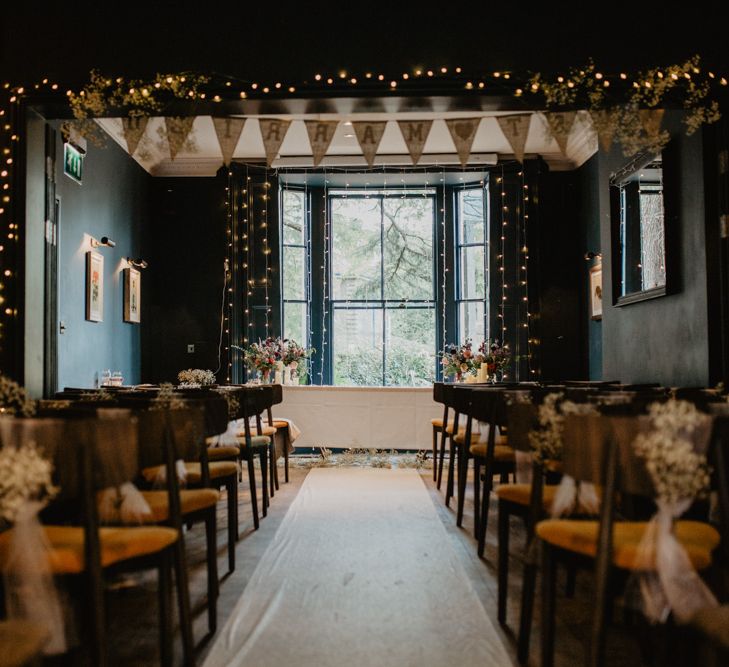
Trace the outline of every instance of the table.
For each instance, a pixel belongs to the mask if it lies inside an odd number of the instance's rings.
[[[335,448],[420,449],[432,450],[432,418],[442,418],[443,406],[433,401],[433,387],[351,387],[287,385],[283,387],[283,403],[274,407],[274,419],[278,416],[293,420],[303,433],[295,443],[297,451],[302,452],[306,448],[323,446]]]

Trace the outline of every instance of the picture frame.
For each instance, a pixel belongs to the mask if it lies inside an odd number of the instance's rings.
[[[134,268],[130,267],[123,270],[124,299],[123,310],[123,321],[129,323],[141,323],[141,272]]]
[[[103,322],[104,295],[104,257],[100,253],[93,251],[86,252],[86,320],[93,322]]]
[[[590,268],[589,282],[590,288],[590,315],[592,320],[601,320],[603,312],[602,270],[601,263]]]

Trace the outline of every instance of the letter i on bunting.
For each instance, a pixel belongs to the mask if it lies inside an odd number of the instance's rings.
[[[273,161],[277,156],[280,148],[288,131],[291,121],[280,119],[260,118],[259,123],[266,158],[267,166],[271,166]]]
[[[311,146],[313,158],[313,166],[317,167],[325,155],[331,143],[338,125],[339,121],[306,120],[305,123]]]
[[[358,141],[364,157],[369,167],[373,166],[378,148],[385,130],[387,123],[386,121],[357,121],[352,123],[353,129]]]
[[[169,147],[170,157],[173,161],[179,152],[183,147],[192,129],[195,117],[164,117],[165,125]]]
[[[221,150],[222,155],[225,166],[229,166],[232,160],[233,154],[240,138],[245,122],[246,118],[213,117],[212,119]]]
[[[526,142],[531,121],[531,114],[514,114],[510,115],[497,116],[497,121],[517,160],[521,163],[523,162]]]
[[[137,148],[145,132],[149,119],[147,116],[135,116],[122,118],[122,125],[123,133],[128,149],[129,155],[133,155]]]
[[[461,164],[464,169],[467,165],[470,157],[472,145],[478,128],[482,118],[467,118],[465,119],[449,119],[445,120],[447,126],[452,138]]]
[[[397,121],[414,166],[418,163],[423,153],[425,144],[430,132],[433,121],[429,120],[405,121]]]

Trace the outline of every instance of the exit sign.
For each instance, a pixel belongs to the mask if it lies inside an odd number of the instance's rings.
[[[64,174],[65,174],[81,185],[82,181],[83,163],[84,153],[70,143],[64,143]]]

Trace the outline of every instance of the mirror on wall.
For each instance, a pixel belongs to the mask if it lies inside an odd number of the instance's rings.
[[[613,220],[613,274],[616,280],[614,291],[616,306],[665,295],[667,282],[666,235],[663,177],[663,159],[661,154],[647,154],[635,159],[611,178],[611,213]]]

